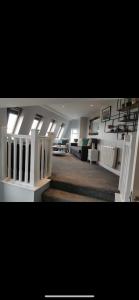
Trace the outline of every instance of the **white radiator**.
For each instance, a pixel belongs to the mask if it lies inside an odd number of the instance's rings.
[[[100,159],[101,163],[105,164],[107,166],[113,168],[115,168],[116,164],[117,153],[117,149],[116,147],[106,146],[101,146],[100,157]]]

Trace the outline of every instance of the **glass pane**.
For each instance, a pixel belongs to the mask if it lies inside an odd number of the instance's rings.
[[[34,119],[33,123],[32,124],[31,129],[29,133],[29,135],[31,135],[31,131],[32,129],[36,129],[39,122],[39,120]]]
[[[20,116],[20,117],[17,124],[14,134],[17,135],[18,135],[20,129],[24,118],[24,116]]]
[[[17,114],[10,113],[9,115],[7,127],[7,132],[8,134],[12,134],[17,120],[18,116]]]
[[[51,131],[50,130],[52,126],[53,123],[51,121],[47,130],[47,133]]]
[[[32,124],[31,130],[34,129],[36,129],[39,122],[38,120],[34,119],[34,120]]]
[[[62,127],[60,125],[60,127],[57,134],[56,138],[60,138],[59,137]]]
[[[71,132],[71,142],[74,142],[74,139],[78,139],[79,137],[79,133],[78,129],[72,129]]]
[[[51,129],[51,132],[54,132],[56,127],[56,123],[54,123]]]
[[[76,134],[77,132],[78,134],[78,130],[77,129],[73,129],[72,132]]]
[[[43,121],[40,121],[40,122],[37,129],[40,131],[42,127],[43,123]]]
[[[59,137],[60,140],[62,136],[64,131],[64,127],[62,127]]]

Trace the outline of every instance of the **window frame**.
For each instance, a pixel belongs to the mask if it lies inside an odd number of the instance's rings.
[[[77,128],[72,128],[71,131],[70,138],[70,142],[73,142],[75,138],[78,139],[79,139],[79,129]],[[74,134],[78,136],[74,138],[73,139]],[[74,132],[75,129],[76,132]]]

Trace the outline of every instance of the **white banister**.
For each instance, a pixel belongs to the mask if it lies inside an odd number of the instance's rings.
[[[42,180],[46,179],[51,176],[52,168],[52,145],[54,136],[51,132],[48,137],[40,137],[37,130],[32,130],[30,135],[19,135],[7,134],[6,128],[0,128],[0,139],[1,143],[0,152],[0,159],[1,163],[0,168],[0,178],[7,181],[11,181],[11,184],[15,182],[19,184],[23,184],[32,186],[36,186]],[[8,161],[6,160],[8,156]]]

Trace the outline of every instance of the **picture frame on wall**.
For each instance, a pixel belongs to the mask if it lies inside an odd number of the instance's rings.
[[[109,121],[111,117],[111,106],[109,106],[105,108],[102,110],[101,120],[102,122]]]
[[[98,135],[99,133],[99,127],[100,121],[100,117],[96,117],[96,118],[91,119],[89,123],[89,135]]]

